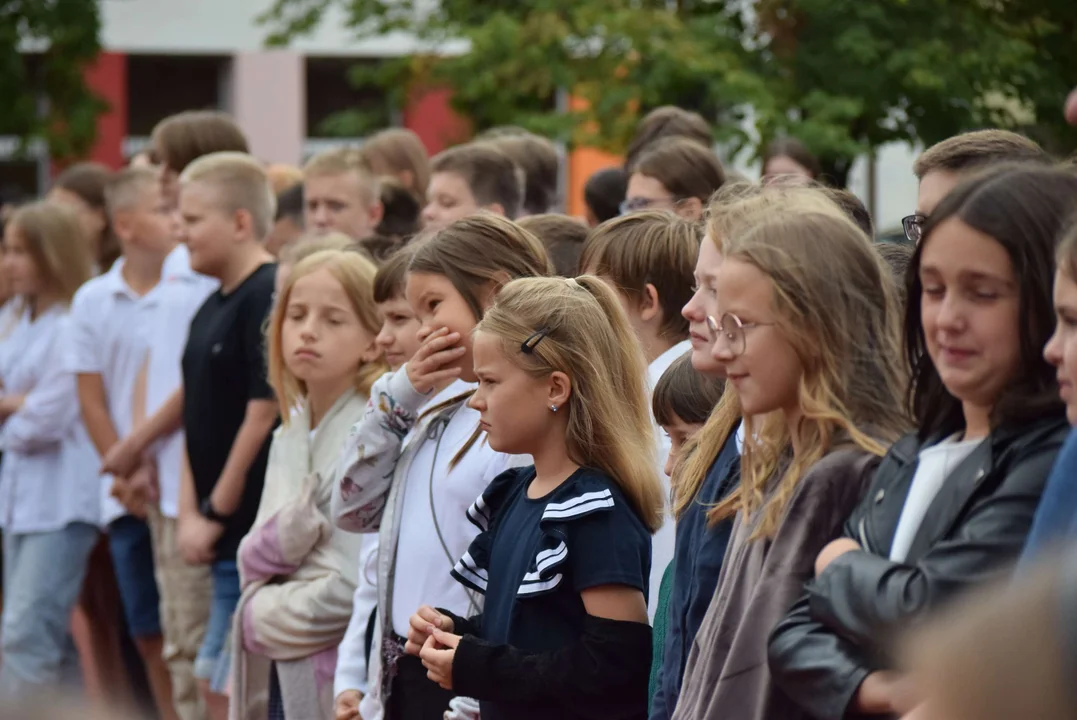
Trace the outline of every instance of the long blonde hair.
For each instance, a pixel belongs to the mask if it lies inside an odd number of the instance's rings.
[[[705,216],[706,237],[703,242],[713,242],[719,251],[723,251],[723,239],[744,232],[762,217],[781,211],[810,211],[842,217],[842,210],[821,188],[810,186],[766,186],[744,182],[725,184],[712,199]],[[717,406],[701,430],[686,443],[682,456],[683,460],[675,469],[672,484],[673,495],[672,504],[674,515],[679,518],[692,506],[714,461],[742,420],[739,398],[732,388],[727,388]],[[737,507],[719,505],[707,515],[712,524],[735,514]]]
[[[892,277],[862,231],[845,216],[810,211],[783,209],[759,218],[741,233],[723,238],[724,258],[749,263],[771,280],[776,329],[787,339],[799,357],[803,370],[799,381],[798,398],[802,418],[797,432],[799,452],[787,459],[793,443],[785,419],[775,412],[765,417],[757,431],[752,417],[745,418],[746,441],[742,452],[741,487],[712,511],[717,520],[740,509],[749,518],[758,511],[762,516],[752,537],[772,537],[803,475],[837,443],[849,442],[868,452],[881,456],[909,424],[901,409],[902,366],[901,362],[899,313]]]
[[[640,345],[615,292],[597,277],[585,275],[575,279],[543,278],[521,279],[506,283],[476,329],[500,338],[508,358],[532,376],[541,377],[560,370],[570,378],[572,389],[568,405],[567,451],[574,464],[600,470],[614,479],[642,521],[654,532],[662,525],[664,502],[656,470],[654,434],[648,411],[646,364]],[[541,329],[546,333],[528,354],[523,352],[521,345]]]
[[[18,231],[44,285],[50,290],[58,294],[65,305],[70,303],[79,287],[91,277],[92,258],[76,212],[67,207],[50,201],[38,201],[19,208],[9,222],[13,229]]]
[[[306,397],[307,391],[305,384],[288,369],[283,357],[282,330],[291,291],[299,279],[325,268],[342,286],[362,327],[373,336],[379,332],[381,325],[373,298],[373,284],[376,268],[372,262],[359,253],[340,250],[324,250],[305,257],[293,268],[274,306],[267,331],[268,353],[268,376],[280,404],[282,422],[287,425],[292,409]],[[374,362],[359,362],[354,377],[354,386],[357,392],[368,395],[374,381],[390,369],[382,358]]]

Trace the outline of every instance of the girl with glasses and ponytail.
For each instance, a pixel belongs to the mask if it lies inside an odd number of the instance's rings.
[[[478,389],[470,401],[493,451],[532,457],[535,464],[507,471],[495,479],[467,513],[481,532],[452,571],[456,580],[485,596],[484,613],[468,618],[423,607],[412,617],[407,651],[420,656],[431,678],[443,687],[480,700],[482,720],[645,718],[652,643],[646,604],[652,534],[663,522],[663,496],[655,467],[653,432],[648,410],[646,366],[641,347],[615,292],[594,275],[572,279],[522,279],[506,284],[476,330],[473,346]]]

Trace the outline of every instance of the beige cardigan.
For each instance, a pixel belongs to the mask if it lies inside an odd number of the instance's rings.
[[[309,410],[296,412],[287,426],[280,426],[273,437],[262,498],[254,526],[240,545],[238,557],[243,592],[233,620],[233,687],[230,706],[230,720],[263,720],[266,715],[271,661],[276,663],[287,717],[333,717],[332,691],[337,647],[346,632],[351,614],[361,536],[336,530],[329,518],[331,494],[336,482],[335,468],[350,429],[362,416],[368,399],[351,390],[336,402],[312,435]]]

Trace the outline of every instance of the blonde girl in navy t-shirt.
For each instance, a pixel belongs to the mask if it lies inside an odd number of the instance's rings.
[[[480,701],[483,720],[542,718],[646,718],[651,635],[646,604],[652,533],[662,522],[662,490],[655,469],[653,433],[648,412],[645,360],[615,292],[593,275],[574,279],[522,279],[506,284],[478,327],[472,348],[479,387],[469,404],[478,411],[491,448],[506,453],[532,455],[535,465],[510,470],[497,477],[467,513],[482,531],[452,572],[459,582],[485,595],[484,614],[466,619],[424,606],[413,616],[406,651],[420,656],[432,681]]]

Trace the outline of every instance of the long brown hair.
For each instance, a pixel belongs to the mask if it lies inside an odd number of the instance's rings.
[[[9,222],[18,231],[35,265],[43,283],[60,296],[65,304],[69,304],[77,290],[91,277],[92,263],[89,250],[82,237],[81,225],[75,212],[67,207],[47,201],[40,201],[19,208]]]
[[[553,276],[554,270],[542,242],[512,221],[489,213],[480,213],[459,220],[439,230],[420,236],[408,247],[411,254],[407,272],[429,273],[446,277],[469,306],[477,323],[484,315],[483,296],[491,287],[496,290],[515,278]],[[455,466],[482,435],[477,427],[472,436],[451,461],[450,467]],[[427,410],[427,415],[470,396],[470,392]]]
[[[446,277],[465,300],[478,322],[483,316],[484,310],[481,299],[483,291],[491,283],[500,285],[513,278],[552,275],[554,271],[542,242],[532,234],[510,220],[489,213],[480,213],[459,220],[442,229],[420,237],[416,242],[408,267],[409,272],[430,273]]]
[[[97,254],[92,260],[102,272],[106,272],[121,255],[120,245],[112,230],[106,199],[106,191],[115,174],[107,167],[97,162],[83,162],[71,166],[59,174],[53,183],[53,188],[60,188],[79,197],[91,211],[100,215],[103,226],[97,239],[86,238],[96,250]]]
[[[768,186],[745,182],[725,184],[712,198],[705,217],[706,242],[712,242],[722,252],[724,239],[743,232],[760,218],[781,209],[829,213],[842,217],[842,210],[820,189],[802,186]],[[727,391],[701,430],[686,443],[683,453],[683,466],[678,468],[676,481],[673,485],[673,512],[679,518],[694,502],[712,464],[743,419],[739,399],[735,392]],[[719,504],[707,515],[712,524],[735,513],[735,506]]]
[[[616,482],[642,521],[653,532],[662,525],[664,504],[654,456],[653,430],[648,411],[645,361],[640,344],[615,292],[603,281],[594,276],[585,275],[575,279],[533,278],[516,280],[504,286],[476,329],[501,339],[505,356],[532,376],[543,377],[559,370],[570,378],[572,390],[566,409],[568,415],[567,454],[575,464],[601,470]],[[548,333],[525,355],[520,346],[540,328],[548,328]]]
[[[776,328],[795,349],[803,369],[798,391],[802,419],[797,430],[799,451],[788,461],[793,444],[785,419],[777,413],[768,414],[757,431],[753,417],[746,417],[740,488],[713,511],[717,520],[738,510],[750,519],[757,511],[762,517],[752,537],[772,537],[803,475],[839,442],[851,442],[865,451],[881,456],[909,425],[901,410],[901,391],[904,375],[900,358],[899,312],[891,275],[863,233],[846,217],[829,213],[785,210],[759,217],[748,229],[723,240],[723,256],[752,265],[768,277],[772,285]]]

